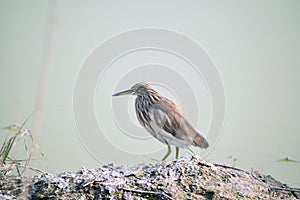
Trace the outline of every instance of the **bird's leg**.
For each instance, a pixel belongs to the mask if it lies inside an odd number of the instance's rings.
[[[179,155],[179,147],[176,147],[176,154],[175,159],[177,159]]]
[[[168,150],[166,154],[163,158],[162,161],[166,160],[167,158],[171,153],[171,148],[169,144],[168,146]]]
[[[193,149],[187,148],[190,152],[191,154],[190,155],[194,156],[196,154],[191,150]]]

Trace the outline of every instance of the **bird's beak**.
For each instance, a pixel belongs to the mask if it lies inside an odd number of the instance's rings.
[[[134,92],[130,89],[129,89],[127,90],[113,94],[112,96],[121,96],[131,94]]]

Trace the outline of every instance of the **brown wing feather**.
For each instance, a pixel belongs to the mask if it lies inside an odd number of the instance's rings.
[[[156,115],[154,118],[157,125],[159,126],[164,130],[169,133],[174,137],[178,139],[185,140],[189,139],[194,146],[197,146],[201,148],[206,148],[209,146],[208,143],[204,137],[194,129],[190,123],[186,120],[183,114],[180,110],[173,102],[166,98],[162,98],[159,102],[153,106],[154,110],[154,115]],[[166,115],[165,119],[162,119],[162,116],[158,116],[159,114],[158,110],[159,110],[166,114]]]

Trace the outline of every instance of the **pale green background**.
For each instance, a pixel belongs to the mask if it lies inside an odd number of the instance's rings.
[[[204,47],[216,65],[223,80],[226,93],[226,118],[221,138],[216,148],[206,159],[214,162],[231,164],[230,156],[237,158],[237,166],[246,169],[253,169],[269,174],[293,186],[300,186],[300,163],[283,163],[276,161],[287,156],[291,158],[300,160],[300,128],[299,124],[300,114],[300,81],[299,77],[300,67],[300,1],[258,1],[121,1],[39,1],[0,1],[0,42],[1,46],[0,69],[1,114],[0,126],[5,126],[16,122],[21,123],[39,104],[42,109],[33,118],[26,127],[34,131],[40,145],[48,158],[50,174],[67,170],[75,170],[83,166],[94,168],[100,166],[83,148],[77,136],[72,114],[72,95],[74,83],[83,61],[96,46],[112,36],[124,31],[144,27],[159,27],[178,31],[192,38]],[[37,167],[46,169],[44,160],[38,160],[31,164]],[[129,158],[121,158],[114,163],[127,163]],[[150,160],[141,156],[140,160],[129,161],[135,163]],[[95,141],[100,145],[102,141]],[[35,158],[40,159],[38,153]]]

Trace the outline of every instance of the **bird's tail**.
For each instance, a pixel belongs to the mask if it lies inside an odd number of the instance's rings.
[[[206,148],[204,149],[208,148],[209,145],[207,140],[200,134],[198,132],[198,135],[197,133],[193,139],[193,144],[198,147],[202,148]]]

